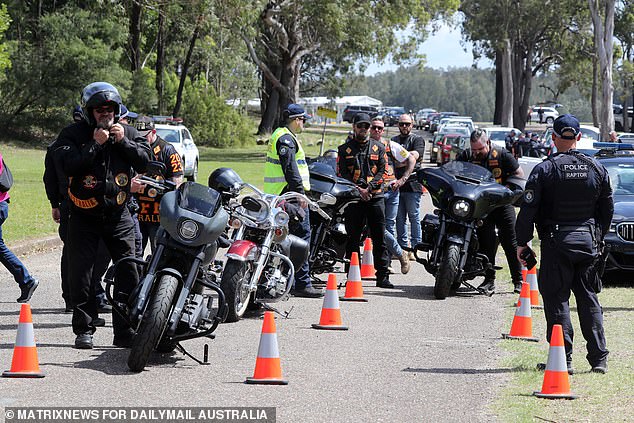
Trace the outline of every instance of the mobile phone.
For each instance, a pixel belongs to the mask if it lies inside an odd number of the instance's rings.
[[[526,260],[526,266],[528,270],[529,270],[536,266],[537,262],[535,253],[534,252],[531,248],[527,246],[521,254],[520,256],[525,262]]]

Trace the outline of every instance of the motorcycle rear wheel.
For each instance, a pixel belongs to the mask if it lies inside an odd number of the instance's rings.
[[[166,328],[174,299],[178,286],[178,280],[172,276],[168,275],[164,275],[160,279],[149,303],[138,331],[133,340],[128,361],[128,366],[131,371],[138,372],[143,371],[152,352],[157,346]]]
[[[239,321],[248,308],[250,302],[251,292],[247,290],[246,285],[248,285],[253,271],[253,266],[252,262],[228,259],[223,272],[220,286],[226,298],[228,309],[228,313],[225,322],[229,323]]]
[[[458,267],[460,255],[460,246],[449,242],[446,247],[445,253],[443,257],[436,276],[434,290],[434,294],[437,299],[445,299],[450,293],[451,288],[458,276]]]

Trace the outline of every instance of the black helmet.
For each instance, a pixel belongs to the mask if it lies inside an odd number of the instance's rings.
[[[114,111],[114,123],[118,121],[120,114],[120,108],[122,101],[117,89],[111,84],[104,82],[95,82],[88,85],[82,90],[81,105],[85,120],[91,125],[95,125],[96,123],[92,113],[92,109],[100,106],[109,105],[113,107]]]
[[[73,121],[78,122],[84,120],[84,117],[81,106],[80,105],[76,105],[73,110],[72,117],[73,117]]]
[[[240,176],[232,169],[223,167],[215,170],[210,174],[208,181],[208,186],[213,189],[223,194],[230,194],[237,193],[237,190],[243,182]]]

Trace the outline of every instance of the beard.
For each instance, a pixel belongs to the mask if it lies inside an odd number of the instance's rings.
[[[105,129],[109,129],[114,123],[114,118],[112,117],[107,116],[101,118],[97,120],[97,127]]]

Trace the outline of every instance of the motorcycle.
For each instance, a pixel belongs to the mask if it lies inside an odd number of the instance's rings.
[[[300,193],[290,192],[278,196],[264,193],[254,186],[244,182],[240,178],[232,169],[219,168],[210,175],[209,184],[231,200],[229,206],[231,218],[228,225],[232,228],[231,246],[226,254],[227,259],[220,283],[222,289],[226,296],[228,307],[226,322],[236,322],[241,318],[249,307],[257,307],[261,304],[272,303],[287,297],[294,281],[294,269],[300,267],[308,256],[309,246],[304,240],[289,233],[288,225],[290,217],[285,208],[291,210],[291,200],[304,201],[309,205],[310,209],[322,214],[324,218],[328,217],[317,205]],[[240,201],[236,200],[239,195],[243,195]]]
[[[180,341],[204,336],[213,339],[213,332],[223,320],[227,311],[224,294],[217,283],[219,266],[213,264],[217,249],[230,245],[223,235],[229,216],[222,206],[220,194],[215,190],[193,182],[186,182],[177,187],[170,180],[158,180],[142,175],[139,180],[149,186],[148,195],[164,194],[160,204],[160,226],[156,235],[156,247],[153,255],[146,260],[132,257],[121,259],[110,268],[106,276],[107,296],[116,311],[127,320],[136,333],[133,339],[127,364],[131,371],[139,372],[144,369],[152,351],[168,352],[179,346]],[[110,290],[117,265],[125,260],[130,260],[140,265],[144,270],[142,279],[130,296],[126,305],[113,300]],[[160,168],[161,163],[152,162],[148,169]],[[188,355],[184,348],[179,348]]]
[[[512,177],[507,180],[508,187],[497,183],[490,171],[482,167],[468,162],[452,161],[438,168],[427,168],[417,171],[417,178],[427,189],[436,208],[433,214],[427,214],[422,221],[422,242],[414,247],[416,260],[424,265],[426,271],[435,276],[434,296],[438,299],[444,299],[462,284],[481,293],[486,292],[474,287],[466,281],[482,275],[494,266],[485,255],[478,252],[479,248],[477,229],[495,208],[509,204],[516,204],[521,198],[526,180],[520,178]],[[428,255],[424,259],[417,255],[420,250]]]
[[[318,158],[309,164],[311,190],[306,195],[318,204],[326,214],[328,218],[322,217],[319,213],[311,211],[310,217],[311,229],[311,241],[309,261],[311,277],[316,280],[316,275],[333,272],[337,263],[346,263],[345,259],[347,236],[344,223],[344,212],[348,205],[361,201],[360,193],[355,184],[345,179],[337,177],[331,158],[322,159]]]

